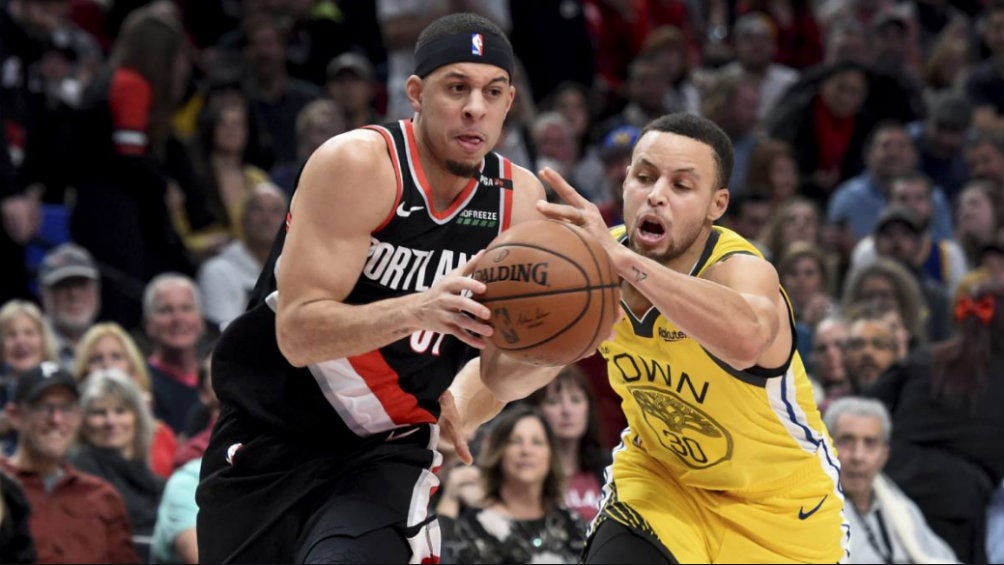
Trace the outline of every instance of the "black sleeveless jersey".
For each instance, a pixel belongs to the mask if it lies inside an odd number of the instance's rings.
[[[296,369],[283,357],[276,342],[274,309],[276,289],[274,270],[288,228],[297,221],[289,215],[286,226],[279,234],[252,296],[248,311],[228,325],[215,348],[212,365],[214,386],[221,401],[242,411],[266,426],[277,430],[325,437],[362,438],[404,426],[438,421],[440,395],[447,389],[458,370],[479,353],[454,337],[423,330],[374,351],[351,357],[330,360]],[[513,196],[511,162],[495,153],[486,155],[480,170],[446,210],[433,210],[432,193],[419,160],[412,122],[404,120],[381,126],[366,126],[384,136],[396,172],[397,194],[392,211],[372,234],[366,264],[345,303],[360,304],[427,290],[440,278],[466,262],[509,226]]]

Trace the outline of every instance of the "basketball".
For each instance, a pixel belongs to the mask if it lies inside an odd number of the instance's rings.
[[[475,266],[472,277],[486,284],[487,291],[474,297],[491,310],[490,324],[495,331],[488,339],[502,351],[529,364],[544,366],[565,365],[587,355],[608,337],[619,312],[619,278],[609,257],[594,238],[578,227],[551,220],[537,220],[517,224],[494,239]]]

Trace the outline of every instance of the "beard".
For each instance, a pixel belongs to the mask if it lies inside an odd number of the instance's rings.
[[[452,160],[447,160],[445,164],[448,171],[456,176],[466,178],[472,178],[476,176],[479,171],[479,167],[480,163],[476,164],[467,164]]]
[[[679,241],[669,240],[668,247],[662,252],[644,248],[629,240],[630,247],[633,251],[662,265],[666,265],[687,251],[694,243],[701,233],[701,225],[698,225],[695,229],[685,232],[681,237]]]

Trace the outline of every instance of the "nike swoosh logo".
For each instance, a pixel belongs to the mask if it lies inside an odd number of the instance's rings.
[[[405,438],[419,431],[420,428],[415,427],[402,432],[398,432],[397,430],[392,430],[387,436],[385,441],[392,441]]]
[[[798,516],[800,520],[804,520],[808,518],[818,511],[828,497],[826,494],[819,502],[816,506],[809,510],[808,512],[804,511],[804,507],[800,507]]]
[[[414,211],[422,210],[425,206],[413,206],[406,210],[403,202],[399,204],[396,210],[396,214],[401,217],[409,217]]]

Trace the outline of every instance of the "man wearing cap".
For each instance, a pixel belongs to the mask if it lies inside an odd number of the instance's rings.
[[[203,562],[437,562],[439,554],[439,527],[427,501],[439,482],[434,472],[443,460],[436,450],[441,412],[444,433],[464,460],[471,461],[463,433],[501,409],[502,402],[528,394],[551,379],[559,368],[529,367],[502,354],[489,343],[489,309],[470,297],[486,288],[472,277],[474,256],[510,225],[543,218],[535,204],[545,196],[542,184],[534,175],[492,151],[514,97],[512,48],[503,32],[484,17],[454,13],[434,21],[421,33],[415,48],[415,66],[405,88],[414,118],[346,132],[327,141],[307,160],[281,232],[244,313],[230,323],[213,352],[212,379],[222,409],[205,455],[197,494],[199,555]],[[444,395],[454,380],[454,396]]]
[[[373,75],[373,68],[368,59],[358,53],[346,52],[331,61],[327,69],[327,81],[325,86],[328,96],[336,102],[343,112],[346,129],[349,130],[380,122],[383,118],[377,113],[374,103],[376,88]]]
[[[972,104],[963,96],[954,92],[946,92],[936,96],[931,103],[931,110],[926,120],[911,123],[907,128],[917,150],[919,160],[918,169],[930,177],[933,183],[944,190],[950,201],[970,176],[963,157],[963,147],[972,119]]]
[[[16,478],[24,488],[31,506],[30,524],[40,563],[140,563],[131,540],[131,528],[122,498],[111,485],[96,477],[77,470],[66,461],[67,451],[73,442],[81,422],[79,395],[74,378],[55,363],[44,362],[37,367],[21,374],[13,403],[7,405],[6,411],[19,433],[19,441],[13,456],[0,462],[4,470]]]
[[[949,294],[953,294],[962,278],[969,269],[964,251],[953,239],[938,238],[932,235],[930,227],[935,207],[932,180],[918,172],[912,172],[894,179],[890,186],[890,207],[900,207],[909,209],[920,235],[919,246],[916,251],[917,255],[908,261],[910,268],[914,270],[920,270],[924,275],[943,285]],[[851,259],[851,270],[874,261],[876,255],[874,235],[869,235],[855,246]]]
[[[43,258],[39,272],[43,308],[56,335],[60,364],[68,370],[73,366],[75,348],[79,340],[96,319],[100,308],[100,275],[92,256],[86,249],[72,243],[65,243],[49,251]]]

